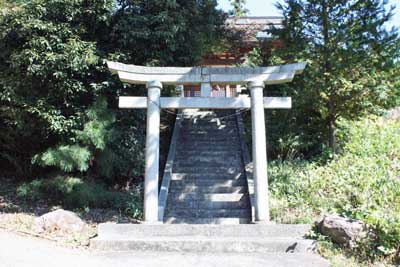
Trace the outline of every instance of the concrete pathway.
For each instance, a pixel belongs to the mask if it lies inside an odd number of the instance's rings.
[[[325,267],[329,266],[328,262],[315,255],[303,254],[254,254],[250,253],[242,254],[194,254],[190,253],[146,252],[102,253],[87,251],[69,249],[56,246],[54,243],[44,240],[16,235],[16,234],[0,231],[0,266],[5,267],[62,267],[66,266],[71,267],[79,267],[103,267],[110,266],[114,267],[131,266],[139,267],[143,266],[150,267],[155,266],[160,267],[200,266],[198,267],[216,266],[220,267],[225,266],[234,267],[238,266],[267,267],[282,267],[286,266],[307,267]]]

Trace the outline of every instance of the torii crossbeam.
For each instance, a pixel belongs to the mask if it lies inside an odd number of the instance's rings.
[[[133,84],[146,84],[148,89],[148,97],[119,97],[119,108],[147,108],[146,159],[145,168],[144,205],[144,220],[148,223],[158,223],[159,142],[160,108],[185,109],[189,108],[202,109],[238,109],[251,108],[252,126],[252,142],[253,174],[255,190],[255,220],[269,222],[268,188],[266,143],[264,113],[264,108],[273,109],[291,109],[291,97],[263,97],[263,90],[265,85],[279,84],[292,81],[295,75],[302,73],[307,63],[299,63],[267,67],[194,67],[190,68],[170,67],[149,67],[130,65],[108,61],[108,66],[111,72],[118,74],[121,81]],[[211,84],[247,84],[250,91],[250,97],[220,98],[211,97]],[[201,97],[160,97],[163,84],[172,85],[201,84]]]

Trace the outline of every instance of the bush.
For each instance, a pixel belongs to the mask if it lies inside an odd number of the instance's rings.
[[[345,216],[364,221],[370,229],[371,234],[366,242],[359,251],[366,256],[373,258],[385,255],[390,255],[399,258],[400,249],[400,121],[391,120],[387,121],[376,118],[369,118],[358,122],[341,122],[348,131],[346,135],[348,141],[344,146],[342,155],[324,165],[318,162],[309,163],[304,161],[274,162],[269,164],[270,189],[272,197],[271,202],[272,215],[276,221],[287,222],[311,222],[317,217],[327,213],[337,213]]]
[[[17,188],[17,196],[28,201],[46,200],[49,203],[62,205],[64,207],[70,209],[97,208],[111,208],[120,210],[124,214],[131,216],[135,218],[140,218],[142,213],[142,201],[138,190],[126,192],[107,191],[104,186],[97,184],[85,181],[79,178],[58,176],[57,178],[49,179],[35,180],[29,183],[24,183]]]

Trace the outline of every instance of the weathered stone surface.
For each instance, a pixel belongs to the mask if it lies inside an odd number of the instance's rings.
[[[222,98],[209,97],[193,98],[171,97],[160,97],[160,106],[163,108],[184,109],[191,108],[198,108],[221,109],[242,109],[251,107],[250,98],[248,97]],[[265,97],[260,99],[262,99],[264,108],[269,109],[277,109],[275,108],[290,109],[291,107],[291,97]],[[119,108],[127,108],[140,109],[147,108],[147,97],[128,97],[120,96],[119,99]]]
[[[144,84],[149,81],[156,80],[166,84],[180,85],[185,84],[214,83],[241,84],[256,80],[262,81],[268,84],[275,84],[289,82],[293,79],[296,74],[301,74],[307,63],[297,63],[278,66],[264,67],[231,67],[219,68],[201,67],[187,68],[165,67],[150,67],[130,65],[108,61],[107,63],[109,68],[112,73],[117,73],[122,81],[135,84]],[[202,96],[208,95],[207,93],[203,93]],[[201,91],[210,91],[204,89]]]
[[[265,253],[201,253],[195,252],[191,253],[179,252],[143,251],[114,252],[73,250],[60,247],[44,240],[29,238],[11,233],[0,231],[0,244],[2,244],[0,251],[1,266],[16,267],[28,266],[53,267],[70,267],[74,266],[95,267],[125,266],[144,267],[158,266],[167,267],[188,266],[193,267],[216,266],[243,267],[243,266],[260,267],[329,267],[329,262],[316,255],[308,253],[275,253],[271,254]]]
[[[175,151],[170,177],[169,191],[165,208],[164,223],[182,223],[199,224],[206,223],[217,224],[246,223],[250,222],[251,212],[245,174],[241,155],[238,130],[235,118],[235,114],[231,111],[197,111],[188,112],[184,109],[181,128],[177,129],[180,138]],[[220,125],[210,130],[210,126]],[[231,186],[240,187],[239,191]],[[230,136],[225,135],[229,132]]]
[[[168,224],[159,225],[123,224],[100,224],[98,230],[98,237],[91,240],[91,248],[106,251],[171,251],[191,252],[200,253],[217,253],[221,252],[236,253],[303,253],[315,251],[316,245],[316,241],[302,238],[311,228],[307,225],[256,224],[237,225],[239,218],[231,218],[218,222],[225,225],[208,224],[223,218],[211,218],[211,220],[201,219],[204,224],[182,224],[178,225]],[[180,218],[177,222],[186,223],[191,223],[191,220]],[[170,217],[172,223],[174,223],[175,218]],[[231,224],[236,222],[236,226]]]
[[[72,233],[77,233],[85,231],[87,227],[86,223],[76,214],[73,212],[61,209],[59,209],[45,214],[35,220],[35,230],[39,232],[48,231],[59,230]]]
[[[359,240],[365,236],[365,228],[364,224],[360,221],[354,220],[336,215],[328,215],[323,218],[318,224],[319,231],[323,234],[330,237],[336,243],[352,247],[356,241]]]

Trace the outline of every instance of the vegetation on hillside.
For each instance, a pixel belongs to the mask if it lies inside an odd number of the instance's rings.
[[[355,219],[361,220],[367,224],[369,232],[368,238],[357,248],[358,255],[375,258],[387,255],[399,260],[400,245],[400,120],[391,119],[387,120],[375,117],[371,117],[358,121],[341,121],[341,140],[345,141],[342,154],[335,159],[326,164],[318,158],[311,162],[302,160],[284,161],[274,161],[269,164],[269,169],[271,200],[271,210],[274,221],[286,223],[312,223],[323,215],[334,213]]]

